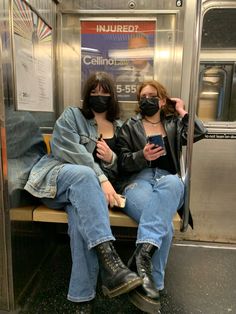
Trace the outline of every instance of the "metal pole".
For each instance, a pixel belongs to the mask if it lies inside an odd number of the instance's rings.
[[[183,233],[188,229],[189,216],[190,195],[191,179],[191,175],[192,153],[193,145],[194,125],[194,121],[196,109],[197,99],[198,101],[198,81],[199,71],[199,58],[201,42],[201,7],[202,1],[196,0],[196,8],[194,21],[195,21],[194,25],[193,48],[192,59],[193,61],[191,71],[190,85],[189,102],[189,123],[187,143],[186,156],[185,181],[184,212],[183,214],[182,225],[180,229]]]

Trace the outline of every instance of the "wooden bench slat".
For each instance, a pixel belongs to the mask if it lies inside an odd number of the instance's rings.
[[[115,226],[130,227],[137,227],[137,223],[131,218],[121,211],[117,210],[113,210],[109,209],[109,213],[110,221],[111,226]]]
[[[65,223],[69,222],[68,221],[66,212],[62,210],[56,210],[47,208],[46,206],[41,205],[34,209],[33,214],[33,221],[44,222]],[[137,227],[137,223],[131,218],[124,213],[118,210],[109,210],[109,214],[111,226],[126,227]],[[180,227],[180,219],[177,213],[173,221],[175,229],[179,229]]]
[[[41,205],[33,210],[33,221],[48,222],[63,223],[67,223],[68,221],[66,212],[62,210],[56,210],[47,208],[46,206]],[[138,226],[134,220],[123,213],[122,212],[113,210],[109,210],[109,214],[110,220],[112,226],[136,227]]]
[[[33,221],[44,222],[48,222],[63,223],[67,223],[68,221],[66,212],[63,210],[56,210],[45,207],[47,206],[41,205],[34,209],[33,214]]]
[[[33,219],[33,210],[35,209],[35,205],[21,207],[15,208],[11,208],[10,211],[10,220],[13,221],[32,221]]]

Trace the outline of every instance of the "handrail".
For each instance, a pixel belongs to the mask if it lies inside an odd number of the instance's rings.
[[[196,1],[195,22],[194,27],[195,33],[194,31],[195,36],[193,36],[193,52],[192,59],[197,61],[193,63],[191,70],[190,86],[189,101],[190,106],[189,107],[189,122],[187,142],[186,157],[185,174],[185,178],[184,182],[185,186],[184,205],[184,209],[180,231],[183,232],[187,231],[189,220],[189,210],[190,198],[191,176],[192,150],[193,148],[194,123],[194,121],[198,96],[198,80],[195,79],[199,74],[199,62],[198,62],[200,54],[201,36],[200,30],[201,16],[201,1]]]

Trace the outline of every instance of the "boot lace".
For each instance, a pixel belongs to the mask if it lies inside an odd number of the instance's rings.
[[[126,267],[120,258],[113,246],[111,246],[111,250],[109,251],[103,251],[103,256],[106,266],[112,270],[112,272],[116,272],[121,270],[121,268],[125,269]]]
[[[138,267],[142,273],[146,273],[147,275],[151,275],[152,273],[152,268],[151,257],[148,252],[142,252],[141,258],[140,258],[137,267],[138,265]]]

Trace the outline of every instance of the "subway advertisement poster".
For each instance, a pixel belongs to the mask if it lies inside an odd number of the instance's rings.
[[[136,95],[137,85],[144,80],[152,79],[154,71],[154,53],[156,25],[156,20],[145,20],[125,21],[127,20],[107,21],[81,21],[81,56],[82,82],[85,82],[91,73],[98,71],[104,71],[109,73],[113,78],[116,84],[118,97],[120,101],[136,101]]]

